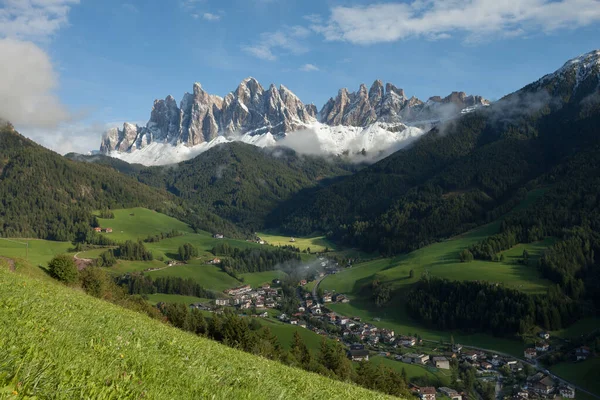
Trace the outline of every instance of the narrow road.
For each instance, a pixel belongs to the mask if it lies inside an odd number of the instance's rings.
[[[318,287],[321,282],[327,275],[322,276],[324,277],[319,277],[316,281],[312,291],[313,300],[317,303],[319,303],[319,299],[317,294],[318,288]]]

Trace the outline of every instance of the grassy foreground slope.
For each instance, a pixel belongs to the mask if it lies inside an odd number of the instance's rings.
[[[386,398],[381,395],[344,383],[288,367],[235,350],[209,340],[193,336],[131,311],[123,309],[52,282],[36,279],[0,268],[0,308],[2,312],[0,323],[0,396],[51,398],[61,399],[66,398],[124,399],[143,398],[157,399],[202,398],[236,399],[241,398],[366,398]]]

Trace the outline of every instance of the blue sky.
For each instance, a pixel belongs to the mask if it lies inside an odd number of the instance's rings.
[[[389,82],[422,99],[458,90],[495,100],[558,68],[568,59],[600,47],[600,0],[516,0],[509,2],[486,0],[410,0],[406,1],[298,0],[232,0],[227,2],[210,0],[0,0],[0,54],[12,58],[34,50],[30,65],[15,61],[14,69],[0,77],[0,109],[26,134],[54,149],[83,151],[98,147],[105,124],[148,121],[154,99],[171,94],[178,100],[198,81],[209,92],[223,96],[234,89],[246,76],[255,76],[265,87],[272,83],[286,85],[306,103],[315,103],[319,108],[343,86],[355,91],[361,82],[370,85],[376,78]],[[33,102],[28,114],[11,108]],[[40,79],[35,85],[28,81]]]

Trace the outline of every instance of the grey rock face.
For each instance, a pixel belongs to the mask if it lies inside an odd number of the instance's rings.
[[[331,98],[320,111],[320,121],[329,125],[335,125],[366,126],[375,122],[384,122],[392,124],[403,123],[410,123],[423,120],[438,120],[458,115],[463,109],[480,105],[489,105],[488,101],[479,96],[468,96],[463,92],[454,92],[446,98],[432,97],[426,104],[414,96],[408,100],[403,89],[398,88],[389,82],[384,86],[382,81],[376,80],[368,91],[363,83],[357,92],[349,93],[347,89],[341,89],[335,99]]]
[[[315,105],[305,106],[298,97],[283,85],[278,88],[272,85],[266,91],[255,78],[248,78],[241,82],[235,91],[230,93],[224,98],[210,94],[203,90],[199,83],[194,84],[193,93],[186,93],[178,106],[174,98],[170,96],[163,100],[155,100],[150,118],[146,126],[142,128],[125,125],[123,129],[113,128],[107,131],[103,137],[100,149],[104,154],[114,150],[122,152],[142,148],[153,142],[168,143],[174,145],[194,146],[212,140],[220,135],[244,134],[249,132],[258,134],[270,131],[274,136],[281,136],[315,120],[317,112]]]
[[[391,125],[423,120],[435,120],[460,113],[463,108],[489,104],[479,96],[468,96],[462,92],[454,92],[446,98],[432,97],[426,104],[414,97],[408,99],[403,90],[391,84],[376,80],[369,89],[362,83],[357,92],[350,93],[346,88],[339,90],[338,95],[327,102],[319,113],[313,104],[305,105],[294,93],[284,86],[271,85],[267,90],[254,78],[247,78],[242,81],[236,89],[223,98],[207,93],[198,82],[194,84],[192,93],[185,93],[179,105],[172,96],[154,102],[149,121],[144,128],[125,123],[122,129],[114,128],[107,131],[102,140],[100,151],[106,153],[112,151],[127,152],[142,148],[154,142],[191,147],[214,139],[220,135],[262,134],[268,132],[279,138],[290,132],[297,130],[318,119],[324,124],[364,127],[376,122],[385,122]]]

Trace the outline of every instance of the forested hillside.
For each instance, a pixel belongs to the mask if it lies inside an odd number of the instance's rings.
[[[239,142],[233,142],[215,147],[191,160],[170,166],[144,168],[138,165],[132,165],[103,156],[84,156],[70,155],[70,157],[108,165],[122,172],[135,177],[141,182],[159,188],[163,188],[192,204],[205,206],[218,215],[246,229],[253,231],[263,227],[265,216],[279,204],[303,190],[324,185],[335,177],[348,175],[359,167],[355,165],[344,163],[342,159],[327,160],[320,157],[303,156],[290,149],[284,148],[264,149]]]
[[[467,230],[477,225],[496,219],[521,201],[528,189],[566,179],[583,150],[600,143],[597,128],[600,124],[600,95],[598,91],[598,74],[590,73],[583,79],[579,70],[566,70],[554,76],[549,76],[510,95],[486,109],[463,117],[434,129],[413,145],[348,178],[305,196],[299,196],[284,204],[270,215],[269,223],[274,226],[280,225],[290,233],[301,234],[318,230],[325,232],[330,238],[350,245],[391,254],[408,251]]]
[[[142,206],[175,216],[199,228],[208,229],[213,228],[237,233],[236,228],[216,216],[197,208],[193,209],[183,201],[165,191],[150,187],[105,166],[79,162],[69,160],[36,144],[18,133],[10,125],[6,124],[0,128],[0,236],[17,237],[31,237],[62,241],[73,240],[81,233],[89,230],[93,222],[92,211],[102,209]]]

